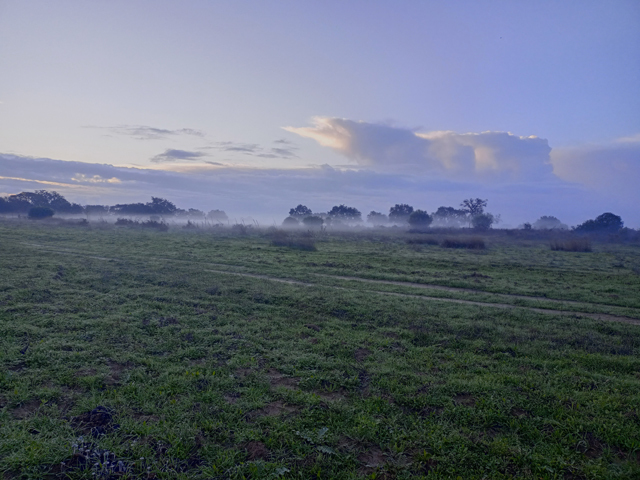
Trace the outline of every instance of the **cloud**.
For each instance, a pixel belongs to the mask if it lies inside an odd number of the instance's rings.
[[[205,148],[218,150],[229,153],[238,153],[263,158],[278,159],[285,159],[298,158],[295,152],[298,148],[292,142],[282,139],[274,141],[274,143],[291,146],[283,146],[267,148],[255,143],[246,143],[229,141],[217,142],[211,146]]]
[[[70,180],[81,183],[111,183],[109,184],[117,183],[121,183],[121,180],[115,177],[107,178],[102,177],[99,175],[88,176],[84,174],[77,174]]]
[[[625,199],[629,202],[638,203],[638,199],[640,172],[640,135],[623,138],[605,145],[593,145],[571,148],[553,149],[551,156],[554,174],[565,181],[576,182],[587,186],[594,190],[607,195]]]
[[[284,127],[285,130],[316,141],[321,145],[329,147],[360,165],[378,169],[420,173],[461,180],[500,181],[527,180],[549,178],[552,172],[549,155],[551,150],[546,140],[533,136],[518,136],[505,132],[460,133],[445,131],[418,133],[412,130],[383,124],[377,124],[338,118],[315,117],[312,127]]]
[[[102,127],[88,126],[84,128],[95,128],[105,130],[115,135],[129,136],[139,140],[154,140],[167,138],[180,135],[184,135],[200,137],[204,137],[204,132],[194,129],[188,128],[176,129],[172,130],[142,125],[118,125],[120,126]]]
[[[202,153],[175,149],[168,149],[161,154],[159,154],[151,158],[151,161],[155,163],[169,162],[180,161],[191,161],[200,159],[201,157],[205,157],[206,155]]]

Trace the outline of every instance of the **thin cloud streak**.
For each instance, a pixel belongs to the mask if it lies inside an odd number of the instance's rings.
[[[202,131],[190,128],[173,129],[167,129],[141,125],[119,125],[117,126],[104,127],[94,126],[87,126],[83,127],[104,130],[114,135],[125,136],[131,137],[138,140],[158,140],[183,135],[199,137],[203,137],[206,135]]]
[[[201,159],[202,157],[206,157],[206,154],[195,152],[176,149],[168,149],[161,154],[156,155],[149,160],[154,163],[158,163],[180,161],[193,161]]]

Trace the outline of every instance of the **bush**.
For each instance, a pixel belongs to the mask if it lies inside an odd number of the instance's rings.
[[[542,230],[554,230],[552,229],[561,230],[568,230],[568,226],[560,221],[560,220],[553,216],[541,216],[532,226],[533,229]]]
[[[188,221],[182,228],[188,230],[197,229],[199,228],[197,224],[192,222],[189,219]]]
[[[115,223],[115,225],[122,226],[132,226],[139,225],[139,223],[140,222],[129,219],[123,218],[118,218]]]
[[[166,223],[159,221],[153,220],[149,220],[145,222],[141,222],[129,219],[123,218],[118,218],[115,223],[115,225],[121,226],[138,227],[155,229],[159,231],[166,231],[170,228]]]
[[[321,229],[323,225],[324,221],[320,216],[308,216],[303,219],[303,223],[307,228],[316,229]]]
[[[285,218],[281,225],[284,227],[291,228],[295,228],[299,226],[299,220],[292,216]]]
[[[484,240],[480,238],[459,239],[451,238],[446,238],[441,243],[441,247],[446,248],[469,249],[484,249],[486,248]]]
[[[551,250],[556,251],[585,252],[591,252],[592,250],[591,243],[589,239],[581,238],[580,239],[560,240],[552,240],[550,246]]]
[[[231,227],[231,231],[236,234],[243,235],[247,235],[249,232],[250,226],[247,226],[243,224],[235,224]]]
[[[293,236],[282,230],[276,230],[271,233],[271,243],[273,246],[284,247],[309,251],[316,251],[315,242],[312,235]]]
[[[170,228],[169,227],[166,223],[153,220],[149,220],[145,222],[143,222],[139,225],[143,226],[141,227],[155,229],[159,231],[166,231]]]
[[[477,215],[472,218],[472,225],[474,229],[479,230],[486,230],[490,229],[495,220],[494,215],[486,213],[481,214]]]
[[[52,217],[55,213],[54,210],[48,207],[31,207],[28,212],[28,217],[32,219],[40,219]]]

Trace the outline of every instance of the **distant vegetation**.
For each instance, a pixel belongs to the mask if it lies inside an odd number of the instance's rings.
[[[236,233],[247,234],[248,228],[260,226],[254,221],[248,225],[234,219],[232,223],[225,211],[214,209],[207,212],[193,208],[185,209],[179,208],[169,200],[159,197],[151,197],[151,201],[146,203],[120,203],[113,205],[82,205],[70,202],[55,191],[39,190],[0,197],[0,215],[19,216],[25,215],[32,219],[63,218],[82,215],[87,219],[101,219],[116,218],[115,225],[165,230],[168,226],[168,219],[173,218],[186,229],[195,229],[208,226],[231,226]],[[423,209],[402,202],[391,206],[387,212],[369,211],[364,222],[361,211],[355,207],[343,204],[335,205],[326,212],[314,212],[307,205],[299,204],[289,210],[289,216],[283,220],[282,227],[286,229],[304,229],[314,231],[362,228],[366,226],[377,228],[407,228],[409,232],[416,233],[446,229],[468,229],[478,232],[487,232],[500,223],[500,215],[486,211],[488,199],[469,198],[463,200],[458,207],[441,206],[431,213]],[[616,235],[624,239],[635,234],[634,230],[626,228],[620,216],[607,212],[571,228],[555,216],[545,214],[532,223],[526,222],[517,229],[525,231],[569,232],[578,235]],[[570,250],[569,245],[559,248],[567,242],[559,240],[553,247],[562,250]]]

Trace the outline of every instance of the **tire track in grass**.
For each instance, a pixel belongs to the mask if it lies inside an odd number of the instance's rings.
[[[506,309],[522,309],[538,313],[561,315],[571,315],[585,317],[603,321],[610,321],[626,323],[640,326],[640,320],[634,318],[609,314],[581,312],[514,305],[510,304],[446,298],[429,296],[372,290],[366,291],[382,295],[397,296],[407,298],[419,298],[427,301],[442,302]],[[359,277],[339,276],[324,274],[312,274],[319,276],[341,280],[361,281],[363,282],[415,287],[452,292],[482,293],[500,296],[530,300],[542,300],[554,303],[565,303],[579,305],[601,305],[581,302],[511,294],[500,294],[486,291],[436,285],[407,282],[364,279]],[[241,276],[295,285],[311,287],[326,287],[340,290],[362,292],[361,290],[333,285],[316,284],[296,280],[244,272],[235,272],[219,270],[203,270],[207,272]],[[64,249],[57,249],[38,244],[22,243],[24,245],[62,254],[82,256],[104,260],[122,261],[122,258],[99,257],[87,252],[81,252]],[[147,260],[166,261],[194,264],[199,262],[188,260],[175,259],[162,257],[146,257]],[[234,268],[246,268],[245,266],[228,264],[212,263],[200,263],[200,265],[207,265],[222,266]],[[139,256],[136,260],[143,260]]]
[[[640,325],[640,320],[632,318],[607,314],[581,312],[522,306],[501,303],[485,302],[437,297],[431,297],[420,295],[391,292],[372,290],[365,290],[370,293],[408,298],[416,298],[428,301],[452,303],[485,307],[491,307],[503,309],[521,309],[533,312],[545,314],[584,317],[604,321],[621,322],[636,325]],[[207,272],[239,276],[259,279],[309,287],[323,287],[347,291],[363,292],[362,290],[332,285],[316,284],[264,275],[238,272],[234,272],[218,270],[203,270]],[[336,277],[342,279],[348,277]]]
[[[460,287],[453,287],[440,285],[402,281],[372,279],[359,277],[334,275],[317,273],[312,273],[312,275],[349,281],[356,281],[368,283],[402,286],[450,292],[459,293],[465,293],[484,294],[513,299],[534,300],[544,301],[549,303],[564,304],[582,306],[587,305],[592,306],[624,308],[634,309],[634,307],[623,307],[616,305],[558,299],[541,296],[532,296],[517,294],[501,293],[484,290]]]

